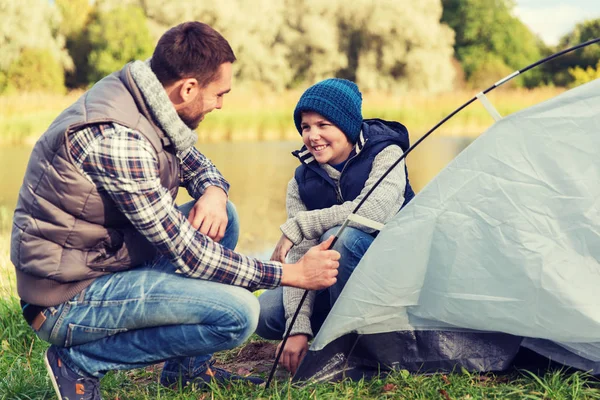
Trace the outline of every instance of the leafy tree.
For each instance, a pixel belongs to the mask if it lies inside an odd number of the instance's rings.
[[[361,0],[350,2],[343,0],[332,0],[325,4],[315,0],[289,0],[290,6],[286,7],[289,31],[285,37],[289,41],[288,47],[294,51],[289,54],[291,64],[295,70],[295,82],[306,80],[310,82],[332,75],[357,81],[362,89],[414,89],[434,91],[450,89],[455,72],[451,64],[453,34],[451,30],[439,23],[442,10],[439,0],[425,0],[417,2],[384,0],[376,2]]]
[[[485,70],[490,68],[490,55],[494,60],[494,70],[499,71],[503,69],[514,71],[540,59],[543,49],[542,42],[517,18],[511,14],[515,3],[511,0],[442,0],[443,8],[442,20],[455,30],[456,36],[454,47],[456,55],[462,65],[468,79],[475,75],[479,81],[484,74]],[[541,83],[542,77],[538,71],[534,74],[528,73],[527,77],[519,77],[517,83],[521,85],[534,86]],[[499,65],[500,60],[506,67]]]
[[[594,44],[560,57],[544,65],[544,69],[553,76],[553,80],[557,85],[564,86],[571,86],[575,84],[574,79],[579,79],[570,71],[584,71],[595,66],[600,58],[600,44]],[[595,38],[600,37],[600,19],[594,19],[585,21],[576,25],[573,30],[561,38],[557,47],[556,51],[565,49]]]
[[[35,0],[22,0],[28,7],[16,7],[13,0],[0,0],[0,15],[11,21],[1,27],[0,45],[5,41],[8,56],[0,59],[0,89],[8,85],[7,71],[26,49],[47,49],[65,70],[72,68],[72,63],[65,50],[65,43],[76,64],[76,70],[67,73],[67,82],[70,87],[91,83],[120,68],[131,59],[143,59],[151,55],[153,44],[166,29],[185,20],[200,20],[216,28],[228,39],[237,55],[236,78],[243,82],[260,82],[276,90],[307,84],[326,77],[337,76],[356,80],[363,89],[414,89],[436,91],[451,88],[454,69],[452,65],[452,31],[440,22],[442,11],[440,0],[400,1],[340,0],[223,0],[216,2],[149,0]],[[37,37],[27,33],[33,13]],[[20,62],[30,61],[31,54],[47,57],[38,52],[29,54]],[[59,25],[61,15],[65,23]]]
[[[0,93],[10,85],[8,69],[14,66],[16,62],[24,62],[30,64],[33,52],[39,55],[44,54],[44,58],[48,60],[48,54],[52,59],[51,64],[57,63],[62,69],[71,69],[73,65],[64,45],[64,36],[60,33],[59,28],[61,21],[60,14],[55,6],[46,0],[24,0],[17,2],[13,0],[0,0],[0,47],[2,51],[2,57],[0,57]],[[25,49],[29,49],[25,57],[21,58]],[[45,52],[41,52],[42,48]]]
[[[83,30],[88,21],[92,6],[89,0],[54,0],[55,3],[62,17],[63,22],[59,28],[61,34],[68,38],[76,35]]]
[[[285,57],[289,50],[280,37],[283,23],[283,8],[284,0],[223,0],[216,2],[201,2],[193,0],[183,0],[176,2],[166,2],[162,0],[127,0],[140,6],[149,20],[149,25],[155,38],[172,26],[185,21],[196,20],[209,24],[229,40],[238,60],[234,68],[236,80],[248,82],[259,81],[275,89],[283,89],[291,79],[291,69]],[[107,7],[115,0],[104,0],[103,7]]]
[[[141,8],[129,5],[115,8],[105,11],[99,11],[92,16],[91,21],[87,28],[86,37],[91,50],[88,56],[88,82],[92,83],[113,72],[123,67],[127,62],[138,59],[142,60],[151,56],[155,42],[151,37],[146,22],[146,18]]]
[[[18,59],[13,62],[6,72],[6,85],[5,89],[7,92],[16,91],[28,91],[33,92],[40,91],[62,93],[65,91],[64,80],[64,72],[62,67],[53,56],[50,51],[43,49],[30,49],[26,48],[21,53]]]
[[[570,85],[574,87],[591,81],[600,78],[600,60],[597,64],[595,69],[589,65],[586,69],[579,67],[569,68],[569,73],[572,77],[573,81]]]
[[[238,57],[236,64],[236,78],[242,82],[260,81],[277,90],[333,76],[355,79],[365,89],[415,88],[427,90],[441,90],[450,88],[454,70],[451,65],[452,46],[452,31],[439,22],[442,10],[439,0],[423,0],[418,2],[385,0],[374,2],[367,0],[333,0],[326,2],[319,0],[227,0],[216,2],[146,0],[142,1],[126,0],[140,5],[155,28],[160,26],[163,30],[177,23],[192,19],[203,21],[214,27],[228,39]],[[104,7],[116,0],[104,0]]]
[[[88,69],[87,58],[91,50],[87,35],[86,27],[92,14],[93,8],[89,0],[55,0],[55,3],[62,16],[63,21],[69,21],[60,25],[60,30],[66,39],[66,47],[74,63],[74,69],[65,72],[65,82],[67,86],[72,88],[87,85]]]
[[[287,86],[293,87],[306,82],[311,83],[335,75],[347,66],[348,60],[340,50],[340,31],[338,27],[336,14],[337,10],[335,1],[328,3],[317,0],[285,0],[284,15],[285,24],[282,31],[282,39],[289,50],[285,56],[292,70],[292,77]]]
[[[350,36],[341,29],[340,38],[357,36],[358,43],[349,42],[349,46],[342,46],[351,67],[356,64],[356,77],[362,88],[370,89],[412,89],[436,92],[450,89],[454,78],[454,70],[451,63],[454,35],[447,26],[440,24],[442,9],[440,0],[426,0],[399,2],[392,0],[373,2],[366,0],[353,2],[350,8],[346,1],[339,0],[340,25],[353,26]],[[357,62],[351,62],[355,53],[357,53]],[[363,14],[364,18],[355,18]]]
[[[292,78],[292,70],[285,57],[291,50],[282,39],[282,33],[284,17],[283,9],[284,1],[260,0],[223,0],[216,4],[211,13],[215,20],[215,27],[231,44],[238,60],[236,64],[236,79],[247,82],[261,82],[276,90],[283,90]]]
[[[506,64],[499,56],[492,54],[487,54],[478,60],[478,66],[471,74],[469,81],[469,87],[476,89],[482,89],[487,87],[510,74],[513,70],[509,67]],[[516,82],[512,81],[506,84],[514,86]]]
[[[600,37],[600,18],[585,21],[576,25],[574,29],[559,40],[559,48],[566,48]],[[587,46],[577,51],[574,54],[574,60],[577,66],[583,68],[594,67],[600,58],[600,44]]]

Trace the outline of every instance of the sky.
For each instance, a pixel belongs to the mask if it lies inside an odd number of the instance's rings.
[[[516,0],[515,14],[536,34],[548,45],[556,45],[561,37],[572,30],[576,24],[585,20],[600,18],[600,0]]]

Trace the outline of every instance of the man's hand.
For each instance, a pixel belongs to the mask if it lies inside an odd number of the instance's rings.
[[[209,237],[216,242],[219,242],[224,236],[228,221],[226,208],[227,200],[227,195],[223,190],[215,186],[211,186],[206,189],[204,193],[196,202],[189,214],[188,219],[193,227]]]
[[[308,350],[308,338],[305,334],[292,335],[287,339],[286,344],[280,359],[280,364],[293,375],[297,369]],[[283,341],[278,344],[276,355],[278,354],[283,343]]]
[[[270,259],[272,261],[279,261],[284,263],[288,252],[293,246],[293,244],[283,233],[276,246]]]
[[[281,281],[281,285],[290,286],[311,290],[318,290],[326,288],[332,285],[337,281],[336,277],[338,273],[340,254],[334,250],[328,250],[334,237],[333,235],[329,239],[313,247],[295,264],[283,264],[283,271]]]

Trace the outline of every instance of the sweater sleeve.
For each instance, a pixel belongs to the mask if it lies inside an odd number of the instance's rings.
[[[288,253],[286,262],[295,263],[313,246],[318,244],[318,240],[303,240],[300,230],[290,230],[285,227],[295,228],[296,224],[287,224],[299,212],[307,210],[300,198],[296,181],[293,177],[288,185],[286,200],[286,206],[288,217],[288,221],[281,226],[282,233],[295,244]],[[309,291],[291,331],[290,335],[304,334],[310,337],[313,336],[310,320],[314,303],[316,291]],[[283,287],[283,300],[286,322],[286,333],[292,318],[299,304],[305,290],[293,287]]]
[[[313,210],[300,210],[282,226],[282,230],[290,240],[296,244],[302,239],[317,239],[328,230],[343,223],[378,180],[404,152],[398,145],[390,145],[380,152],[374,159],[371,171],[363,189],[357,198],[325,209]],[[404,201],[404,195],[406,183],[404,160],[398,164],[378,186],[368,198],[356,214],[377,222],[386,223],[395,215]],[[374,231],[351,221],[350,226],[357,228],[369,233]]]

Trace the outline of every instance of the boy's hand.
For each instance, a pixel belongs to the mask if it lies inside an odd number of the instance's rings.
[[[313,247],[295,264],[283,264],[283,271],[281,281],[281,285],[290,286],[311,290],[317,290],[324,289],[331,286],[337,281],[336,277],[338,273],[340,254],[334,250],[328,250],[335,236],[331,236],[329,239]]]
[[[270,259],[272,261],[279,261],[284,263],[288,252],[293,246],[293,244],[283,233],[276,246]]]
[[[188,219],[193,227],[209,237],[216,242],[219,242],[224,236],[228,221],[226,208],[227,202],[227,195],[222,189],[215,186],[210,186],[205,191],[201,197],[197,200],[189,214]]]
[[[286,344],[280,359],[280,364],[293,375],[297,369],[308,350],[308,338],[305,334],[292,335],[287,339]],[[283,341],[278,344],[276,355],[278,353],[283,343]]]

